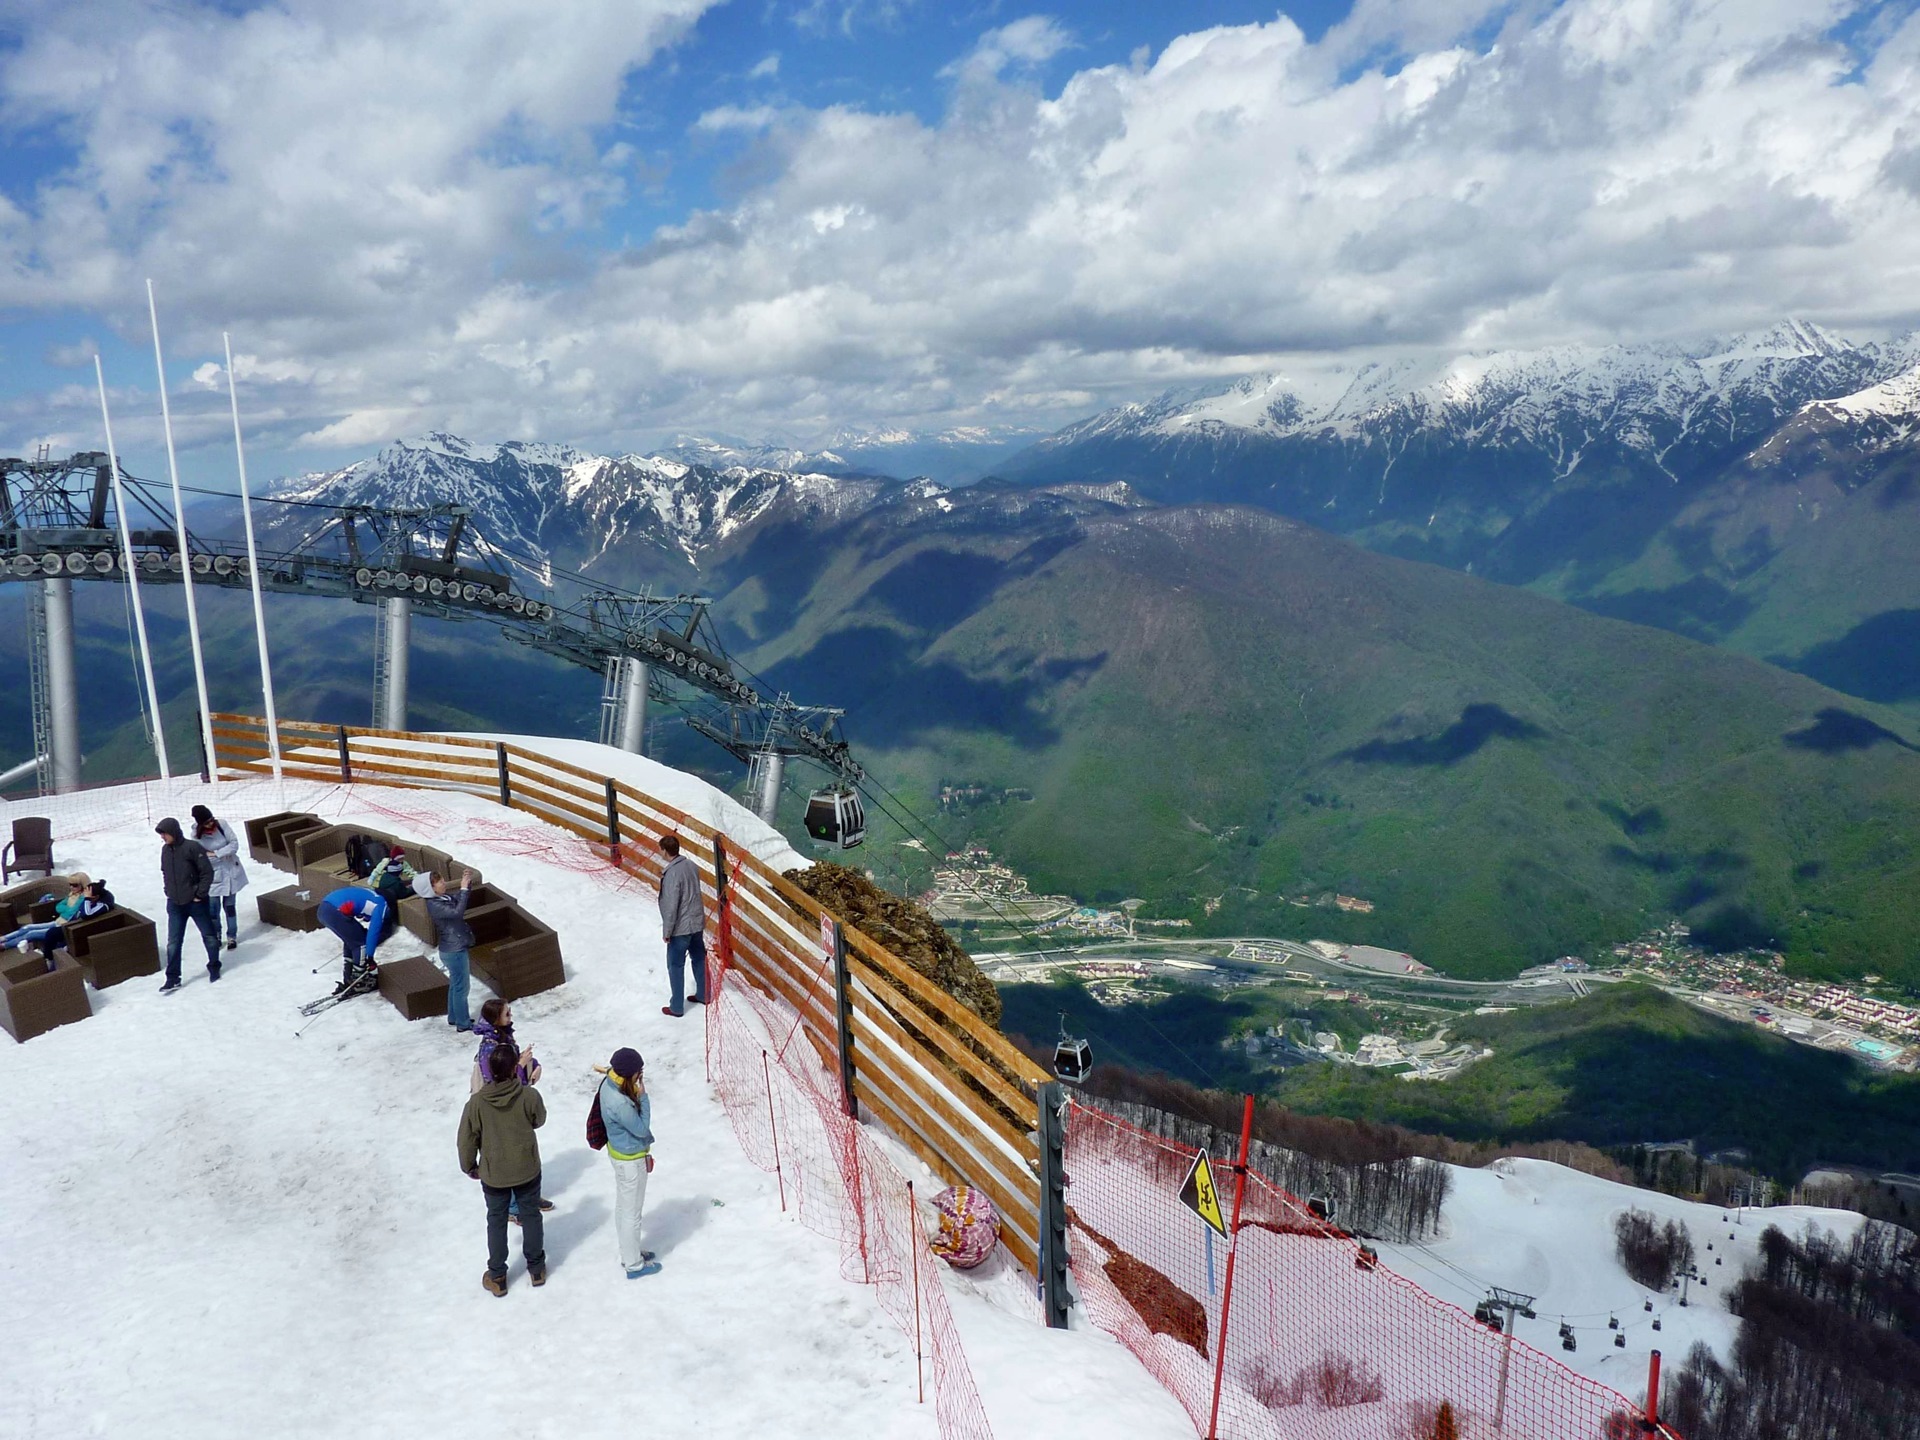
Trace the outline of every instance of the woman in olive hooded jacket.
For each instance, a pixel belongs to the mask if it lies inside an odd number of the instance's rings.
[[[486,1204],[489,1263],[481,1282],[493,1295],[504,1296],[507,1286],[507,1234],[509,1202],[516,1202],[521,1219],[523,1252],[530,1280],[536,1287],[545,1284],[544,1231],[540,1197],[541,1165],[536,1131],[546,1121],[546,1107],[536,1088],[521,1081],[517,1073],[519,1055],[512,1043],[497,1043],[488,1055],[489,1083],[468,1098],[457,1133],[461,1171],[481,1182]]]

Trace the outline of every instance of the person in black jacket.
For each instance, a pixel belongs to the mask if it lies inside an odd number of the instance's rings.
[[[169,993],[181,987],[181,949],[188,919],[192,919],[202,934],[207,949],[209,982],[217,982],[221,975],[218,929],[209,897],[214,875],[212,863],[199,843],[185,837],[177,818],[165,817],[154,828],[163,839],[160,866],[167,905],[168,931],[165,979],[160,993]]]

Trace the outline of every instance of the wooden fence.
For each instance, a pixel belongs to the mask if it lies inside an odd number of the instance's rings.
[[[717,922],[722,884],[732,893],[730,956],[736,973],[797,1011],[800,1030],[829,1069],[838,1069],[850,1048],[854,1093],[861,1104],[947,1182],[974,1185],[991,1197],[1002,1214],[1004,1243],[1023,1266],[1038,1275],[1042,1233],[1038,1094],[1049,1077],[994,1029],[904,961],[837,916],[846,952],[846,1003],[843,1008],[833,955],[822,939],[822,906],[778,872],[706,824],[632,786],[513,744],[458,737],[281,720],[279,730],[285,775],[305,781],[455,790],[488,797],[605,846],[610,860],[632,875],[657,884],[661,866],[655,838],[675,832],[702,875],[711,925]],[[270,769],[264,719],[217,713],[211,721],[224,778],[255,778]]]

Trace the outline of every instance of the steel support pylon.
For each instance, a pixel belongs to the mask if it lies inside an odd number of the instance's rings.
[[[45,700],[47,711],[47,748],[52,792],[67,793],[80,787],[81,757],[79,736],[77,674],[75,659],[72,580],[64,576],[44,580],[45,670]]]
[[[389,596],[382,601],[381,644],[376,660],[376,694],[378,701],[374,722],[379,729],[407,730],[411,618],[412,602],[411,597]]]
[[[629,656],[622,660],[622,676],[617,743],[622,750],[636,754],[644,754],[648,709],[649,666],[644,662]]]
[[[755,777],[754,805],[755,813],[769,825],[776,825],[779,800],[784,774],[784,757],[776,748],[760,752],[755,758]]]

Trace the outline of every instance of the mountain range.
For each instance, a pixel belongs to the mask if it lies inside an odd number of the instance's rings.
[[[1002,475],[1031,484],[1065,478],[1121,480],[1160,503],[1221,502],[1257,505],[1348,536],[1374,550],[1446,565],[1766,658],[1867,697],[1896,703],[1920,698],[1920,581],[1900,559],[1920,536],[1920,335],[1860,345],[1800,321],[1762,333],[1681,346],[1575,347],[1349,365],[1258,377],[1105,412],[1051,435],[999,467]]]
[[[699,584],[735,653],[772,687],[849,709],[849,734],[886,784],[924,800],[946,783],[1034,798],[945,814],[943,834],[987,840],[1041,884],[1092,898],[1144,897],[1153,912],[1247,933],[1298,929],[1403,948],[1459,974],[1498,973],[1680,915],[1714,944],[1780,944],[1806,969],[1920,971],[1904,932],[1914,850],[1893,818],[1920,809],[1920,756],[1904,717],[1722,649],[1595,615],[1525,589],[1366,549],[1331,532],[1245,505],[1153,504],[1129,482],[939,484],[584,453],[523,443],[484,447],[441,435],[293,485],[303,501],[398,503],[463,498],[528,566],[567,565],[612,580]],[[1369,899],[1371,913],[1296,909],[1330,891]],[[1869,860],[1860,855],[1862,815],[1892,826]],[[872,861],[900,865],[877,836]]]

